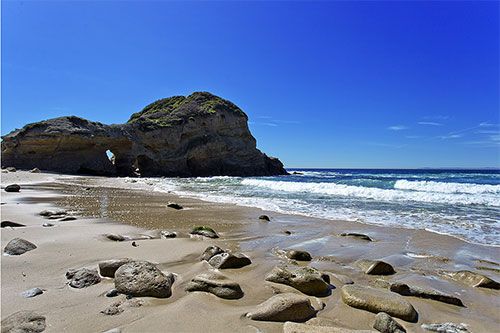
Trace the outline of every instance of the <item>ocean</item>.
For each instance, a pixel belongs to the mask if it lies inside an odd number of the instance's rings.
[[[215,202],[231,203],[284,213],[331,219],[339,219],[379,225],[418,229],[424,229],[435,232],[455,236],[470,242],[496,246],[500,246],[500,170],[396,169],[287,169],[292,175],[271,177],[249,177],[157,178],[143,179],[159,191],[174,191],[178,194]]]

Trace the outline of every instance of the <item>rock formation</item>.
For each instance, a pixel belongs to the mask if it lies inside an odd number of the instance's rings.
[[[138,174],[145,176],[210,176],[219,175],[242,176],[253,176],[286,174],[282,164],[278,159],[269,157],[256,149],[256,141],[248,129],[246,114],[235,104],[206,92],[196,92],[186,97],[176,96],[159,100],[147,106],[141,111],[132,115],[126,124],[106,125],[73,116],[62,117],[29,124],[2,137],[2,165],[26,169],[36,168],[63,173],[130,176]],[[111,159],[107,155],[108,151],[112,153]]]

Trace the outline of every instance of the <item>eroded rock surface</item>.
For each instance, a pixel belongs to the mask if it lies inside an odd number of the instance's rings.
[[[147,106],[141,111],[133,114],[126,124],[106,125],[72,116],[62,117],[29,124],[2,137],[1,149],[2,153],[2,163],[24,169],[38,168],[63,173],[132,176],[213,176],[218,175],[241,176],[257,176],[287,174],[282,164],[278,159],[268,157],[256,148],[256,141],[249,131],[246,114],[235,104],[206,92],[196,92],[188,96],[176,96],[159,100]],[[113,156],[109,158],[106,153],[109,149]]]
[[[208,292],[213,294],[221,298],[228,299],[237,299],[242,298],[244,294],[239,284],[229,279],[223,275],[215,273],[205,273],[197,276],[191,280],[186,287],[185,290],[189,292],[197,291]]]
[[[266,277],[266,281],[288,285],[302,292],[307,295],[316,296],[326,296],[330,294],[331,288],[329,284],[325,281],[324,277],[320,272],[313,268],[307,267],[300,267],[278,266],[273,269]]]
[[[46,327],[46,318],[42,315],[32,311],[20,311],[10,315],[1,321],[1,333],[36,333],[43,332]]]
[[[375,316],[375,321],[373,327],[380,332],[385,333],[406,333],[406,331],[402,325],[401,325],[396,321],[389,315],[387,313],[381,312]]]
[[[273,296],[264,302],[258,305],[255,310],[246,315],[253,320],[264,321],[284,322],[288,321],[299,322],[303,322],[311,318],[316,315],[317,311],[311,304],[309,298],[297,294],[289,293],[284,293]]]
[[[20,255],[32,250],[36,249],[37,247],[36,245],[24,239],[20,238],[15,238],[10,241],[7,244],[4,249],[4,253],[11,255]]]
[[[456,272],[449,272],[448,275],[453,279],[473,287],[487,288],[491,289],[500,290],[500,284],[492,279],[482,274],[477,273],[469,271],[460,271]]]
[[[170,273],[165,274],[161,271],[152,263],[144,261],[135,261],[123,265],[118,268],[114,275],[115,288],[120,293],[136,297],[148,297],[166,298],[171,296],[171,287],[174,282],[174,276]]]

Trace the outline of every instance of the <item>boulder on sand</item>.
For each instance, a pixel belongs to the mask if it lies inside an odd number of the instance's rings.
[[[438,301],[463,307],[464,305],[460,299],[454,296],[446,294],[436,290],[431,289],[427,289],[415,286],[410,286],[406,284],[397,282],[390,284],[390,290],[404,296],[411,296],[423,298],[430,299]]]
[[[12,185],[7,185],[4,190],[7,192],[19,192],[21,188],[20,185],[16,184],[10,184]]]
[[[179,204],[173,202],[169,202],[167,205],[168,208],[172,208],[176,210],[182,210],[183,208],[184,207]]]
[[[345,233],[341,233],[340,236],[345,237],[351,237],[362,240],[369,241],[371,242],[372,240],[370,237],[364,234],[358,233],[349,232]]]
[[[317,312],[313,307],[308,297],[292,293],[284,293],[273,296],[264,302],[258,305],[254,311],[253,311],[245,315],[253,320],[262,321],[284,322],[288,321],[299,322],[303,322],[315,316]]]
[[[341,290],[342,300],[348,305],[360,309],[375,313],[384,312],[390,315],[404,320],[410,322],[417,322],[418,318],[418,315],[414,307],[401,296],[393,292],[356,285],[344,285]]]
[[[365,274],[374,275],[390,275],[395,274],[395,271],[391,264],[378,260],[373,260],[363,259],[357,261],[355,264],[365,272]]]
[[[165,274],[152,263],[145,261],[134,261],[123,265],[118,268],[114,276],[115,288],[120,293],[136,297],[148,297],[166,298],[171,296],[171,287],[174,282],[174,277],[172,273],[167,273]]]
[[[71,270],[66,273],[66,277],[70,279],[69,285],[74,288],[80,289],[81,288],[85,288],[98,283],[102,281],[96,269],[81,268],[77,270]]]
[[[491,289],[500,290],[500,284],[492,279],[482,274],[463,270],[465,271],[451,272],[447,274],[453,279],[473,287],[487,288]]]
[[[24,239],[20,238],[15,238],[10,241],[7,244],[4,249],[4,253],[11,255],[20,255],[32,250],[36,249],[37,247],[36,245]]]
[[[1,321],[1,333],[36,333],[43,332],[46,327],[46,318],[42,315],[32,311],[20,311],[10,315]]]
[[[200,226],[193,228],[190,234],[194,235],[198,235],[210,238],[219,238],[218,234],[211,228],[206,226]]]
[[[302,292],[307,295],[320,297],[329,295],[331,292],[331,286],[325,281],[325,277],[320,272],[313,268],[309,267],[299,267],[277,266],[266,276],[265,280],[271,282],[288,285]]]
[[[225,252],[223,253],[217,254],[211,257],[208,262],[210,265],[216,268],[221,269],[241,268],[251,264],[251,260],[247,257],[241,254],[233,254]]]
[[[0,224],[0,228],[10,227],[14,228],[19,227],[26,227],[26,225],[19,223],[11,221],[2,221]]]
[[[286,257],[293,260],[302,261],[311,261],[312,259],[311,255],[308,252],[300,250],[287,250],[285,253]]]
[[[226,299],[237,299],[242,298],[244,294],[239,284],[229,279],[223,275],[216,273],[208,273],[199,275],[192,279],[187,285],[185,289],[187,292],[199,291],[211,293],[221,298]]]
[[[391,317],[391,316],[384,312],[379,312],[375,317],[375,321],[373,327],[374,328],[383,333],[406,333],[406,331],[403,326],[402,326]]]
[[[205,260],[208,261],[214,256],[218,254],[220,254],[226,252],[219,247],[217,246],[210,246],[206,248],[201,257],[201,260]]]
[[[103,261],[98,264],[100,276],[114,278],[115,273],[117,269],[123,265],[132,261],[131,259],[127,258],[124,258],[120,259],[114,259]]]

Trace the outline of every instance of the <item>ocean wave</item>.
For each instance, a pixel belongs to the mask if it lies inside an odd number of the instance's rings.
[[[471,195],[467,193],[451,193],[429,192],[409,191],[397,189],[383,189],[371,187],[355,186],[330,183],[311,183],[297,182],[277,181],[254,179],[243,179],[241,183],[244,185],[253,186],[278,191],[304,193],[326,194],[328,195],[359,198],[390,202],[399,201],[405,202],[410,201],[430,203],[473,205],[482,205],[500,207],[500,196],[488,194],[476,195]]]
[[[426,181],[418,181],[398,180],[394,185],[394,189],[405,190],[410,190],[427,192],[444,193],[456,193],[479,194],[500,194],[500,185],[492,185],[463,183]]]

